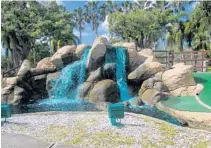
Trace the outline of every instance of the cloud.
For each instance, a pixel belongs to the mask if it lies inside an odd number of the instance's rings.
[[[79,37],[80,36],[80,32],[78,30],[74,29],[73,31],[74,35],[78,36]],[[82,31],[82,36],[89,36],[89,33],[87,32]]]
[[[42,4],[45,4],[51,1],[48,0],[35,0],[38,2]],[[55,0],[58,6],[59,5],[63,5],[64,7],[64,1],[62,0]]]
[[[109,33],[107,33],[100,36],[107,38],[109,40],[111,37]]]
[[[64,7],[64,2],[60,0],[56,0],[56,3],[59,5],[63,5]]]
[[[104,21],[100,26],[100,30],[102,30],[108,32],[109,25],[108,20],[108,15],[107,15],[105,20]]]

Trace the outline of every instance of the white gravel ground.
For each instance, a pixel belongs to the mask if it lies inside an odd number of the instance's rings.
[[[125,113],[125,117],[122,121],[123,127],[115,127],[110,125],[110,123],[107,112],[46,112],[44,113],[36,113],[20,114],[14,115],[7,120],[10,122],[2,123],[1,129],[2,133],[10,133],[25,134],[40,138],[46,141],[60,144],[77,146],[81,146],[93,148],[97,147],[102,148],[110,148],[119,147],[123,148],[127,147],[140,148],[144,147],[167,148],[189,148],[187,147],[196,148],[204,148],[211,147],[211,133],[205,131],[193,129],[185,127],[180,127],[166,122],[142,115],[138,114],[129,113]]]

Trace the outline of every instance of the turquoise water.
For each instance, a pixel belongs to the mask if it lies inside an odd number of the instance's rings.
[[[58,100],[65,99],[75,99],[77,95],[77,87],[82,83],[85,81],[86,73],[86,63],[90,47],[87,47],[84,52],[81,60],[77,61],[74,62],[62,69],[61,74],[56,80],[51,90],[50,97],[53,99],[60,99]]]
[[[121,101],[125,101],[130,99],[128,92],[127,82],[126,69],[126,49],[122,47],[116,47],[116,66],[117,64],[116,72],[117,84],[119,88],[120,92],[120,95]]]

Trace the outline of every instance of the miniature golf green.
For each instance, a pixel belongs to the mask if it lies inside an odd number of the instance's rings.
[[[194,96],[183,96],[179,97],[171,97],[167,99],[161,101],[162,104],[171,108],[178,110],[196,112],[211,112],[211,110],[210,110],[207,108],[198,103]],[[200,100],[205,104],[206,104],[211,107],[211,72],[200,72],[198,73],[193,73],[194,78],[196,82],[196,83],[200,83],[204,85],[204,89],[200,95],[199,96]]]

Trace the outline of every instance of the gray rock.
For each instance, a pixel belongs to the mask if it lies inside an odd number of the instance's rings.
[[[92,72],[90,72],[90,74],[86,81],[90,82],[94,82],[99,81],[102,79],[102,73],[101,75],[102,71],[102,69],[100,66],[98,69]]]
[[[33,99],[39,99],[48,97],[48,93],[46,89],[46,79],[47,75],[45,74],[41,74],[43,75],[38,75],[32,78],[32,83],[33,91],[37,94],[39,95],[34,95]],[[35,98],[35,96],[37,97],[39,98]]]
[[[50,68],[32,68],[30,71],[31,76],[35,76],[45,74],[52,73],[56,71],[56,68],[52,68],[54,67]]]
[[[158,102],[162,99],[164,99],[169,96],[169,91],[167,87],[162,81],[162,80],[159,79],[155,77],[151,78],[150,78],[144,81],[142,85],[140,90],[139,91],[139,98],[137,99],[141,100],[140,99],[147,102],[151,104],[154,104]]]
[[[28,98],[26,98],[27,92],[25,91],[26,90],[18,86],[15,86],[12,92],[8,95],[2,95],[2,100],[1,98],[2,103],[6,103],[14,105],[17,105],[21,103],[21,101],[25,101],[23,100]]]
[[[110,79],[115,80],[116,76],[116,64],[114,63],[106,63],[103,67],[103,78],[106,79]]]
[[[75,53],[76,47],[77,46],[71,45],[73,46],[68,45],[66,46],[64,46],[57,50],[57,51],[51,58],[51,62],[59,69],[60,69],[74,61],[78,60],[78,59]]]
[[[140,82],[147,79],[151,77],[155,74],[159,72],[164,70],[164,66],[158,62],[148,62],[150,63],[145,63],[141,65],[135,70],[128,75],[128,79],[131,81],[138,82]]]
[[[90,92],[89,95],[89,101],[92,102],[109,102],[113,103],[121,101],[120,100],[119,91],[117,85],[114,81],[107,79],[105,80],[103,80],[97,83],[94,87]]]
[[[8,86],[4,88],[1,89],[1,94],[3,95],[7,95],[11,94],[12,90],[13,92],[14,87],[15,86],[12,85]]]
[[[88,70],[93,71],[91,70],[95,70],[101,66],[104,62],[106,50],[106,45],[102,43],[98,43],[98,44],[93,45],[88,55],[88,58],[86,66]]]
[[[54,72],[56,73],[51,73],[47,74],[46,81],[46,89],[48,93],[49,97],[50,95],[50,91],[52,88],[53,84],[58,77],[60,76],[60,72]]]
[[[87,46],[86,44],[80,44],[82,45],[78,45],[75,52],[77,57],[80,58],[82,57],[83,53]]]
[[[38,62],[36,68],[39,69],[56,69],[56,66],[50,61],[50,57],[45,57],[47,58],[44,58]]]
[[[92,82],[85,82],[81,84],[78,88],[79,98],[82,100],[86,100],[88,95],[90,91],[94,86],[94,83]]]

